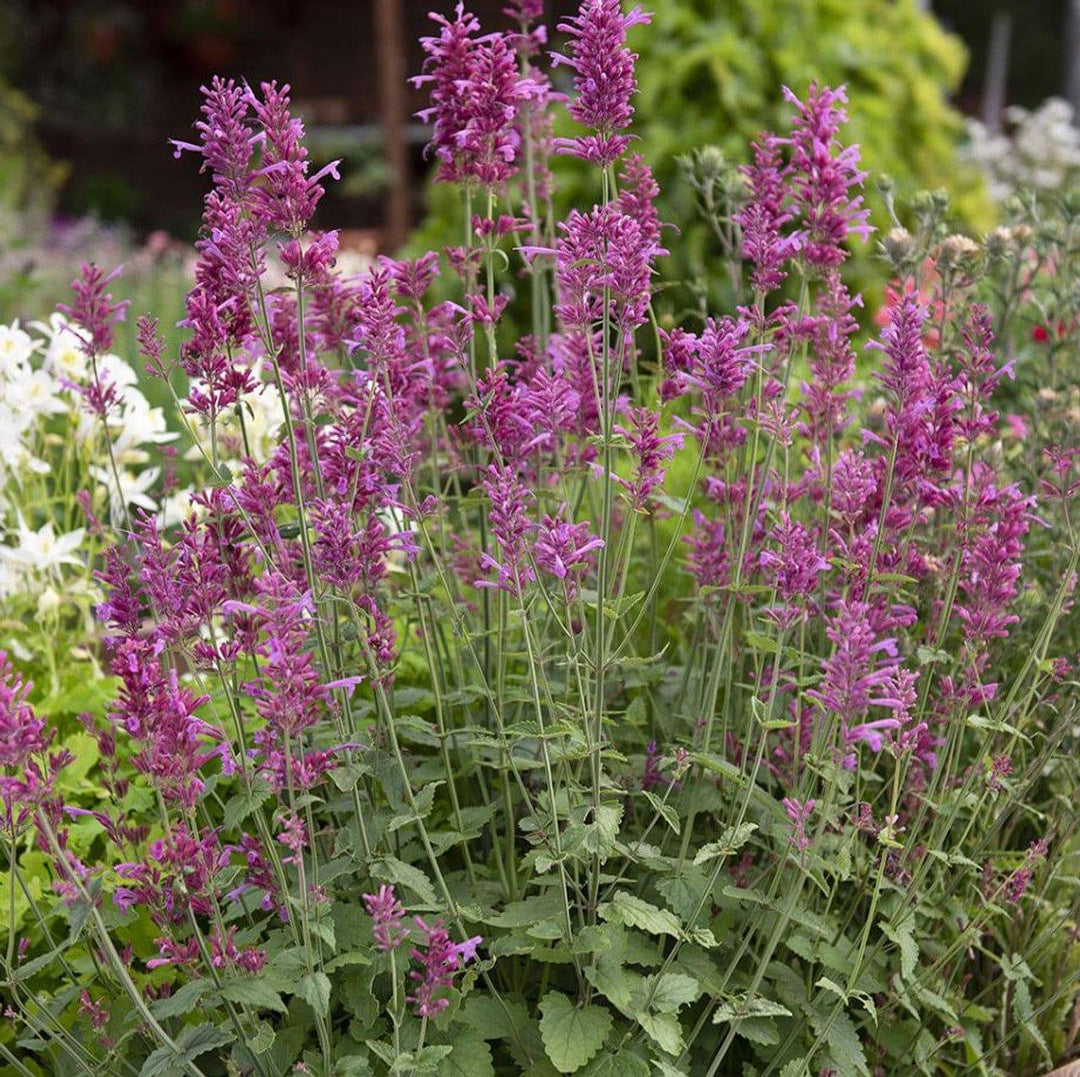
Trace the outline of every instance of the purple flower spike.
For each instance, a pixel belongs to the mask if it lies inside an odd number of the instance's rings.
[[[786,812],[793,825],[793,832],[790,839],[792,846],[800,851],[804,851],[810,846],[810,839],[806,832],[806,825],[816,805],[816,801],[812,798],[802,802],[794,798],[784,798],[782,802]]]
[[[557,27],[572,38],[567,54],[552,53],[553,64],[564,63],[575,70],[574,85],[578,95],[569,105],[570,116],[593,131],[591,135],[556,140],[556,147],[562,151],[603,167],[620,157],[629,143],[631,137],[617,133],[629,127],[634,111],[630,101],[637,88],[634,67],[637,56],[625,46],[626,32],[633,25],[650,23],[650,16],[636,6],[629,14],[623,14],[620,0],[584,0],[577,14]]]
[[[848,257],[843,245],[851,233],[866,240],[873,230],[868,223],[869,209],[863,206],[862,195],[851,195],[867,177],[859,168],[858,146],[843,147],[835,140],[839,129],[848,119],[844,106],[847,100],[844,87],[834,90],[811,83],[805,103],[785,86],[783,95],[798,110],[791,137],[792,153],[790,165],[794,178],[795,200],[804,232],[801,254],[808,264],[824,268],[839,265]]]
[[[554,517],[546,515],[537,535],[534,548],[534,554],[537,566],[559,579],[566,581],[567,590],[571,601],[576,593],[575,576],[583,574],[589,570],[593,561],[593,552],[604,545],[603,540],[591,534],[588,522],[573,524],[561,518],[565,507]]]
[[[782,162],[781,151],[784,141],[771,133],[763,133],[754,144],[754,163],[740,169],[750,186],[750,196],[746,203],[732,218],[742,229],[742,254],[754,267],[751,277],[753,287],[764,294],[776,289],[787,277],[786,264],[798,251],[801,241],[800,233],[782,235],[782,228],[792,220],[793,214],[786,204],[788,196],[786,181],[789,170]]]
[[[405,909],[398,899],[394,887],[383,884],[375,894],[362,894],[367,912],[373,919],[372,929],[377,948],[382,952],[388,952],[397,948],[407,935],[407,930],[402,927]]]
[[[426,952],[414,947],[410,952],[410,956],[421,965],[420,970],[412,969],[408,975],[416,984],[415,993],[405,1000],[414,1004],[416,1016],[433,1017],[444,1011],[449,1004],[449,999],[436,997],[438,992],[451,989],[454,985],[454,977],[463,966],[476,957],[477,948],[483,940],[479,935],[459,944],[453,944],[440,919],[430,926],[419,916],[413,922],[426,938]]]
[[[500,588],[518,596],[523,585],[535,578],[531,567],[526,560],[525,536],[533,528],[526,513],[526,504],[532,495],[510,467],[500,468],[493,464],[488,470],[482,486],[490,501],[489,518],[492,532],[500,548],[501,562],[486,554],[481,559],[482,567],[487,570],[495,569],[497,573],[497,581],[477,581],[477,586]]]
[[[530,76],[521,75],[512,41],[504,34],[475,37],[480,28],[478,20],[458,3],[453,20],[433,12],[431,18],[441,27],[438,35],[420,39],[427,56],[424,73],[411,79],[414,86],[430,85],[431,106],[417,114],[422,121],[433,123],[433,135],[429,148],[439,160],[438,179],[444,182],[473,183],[488,187],[503,183],[515,173],[521,140],[516,124],[519,108],[532,99],[545,96],[545,87]]]
[[[115,326],[123,320],[130,300],[113,301],[112,295],[105,289],[123,272],[120,265],[107,274],[93,263],[84,263],[79,276],[71,284],[73,299],[71,304],[60,304],[59,309],[79,325],[81,331],[79,335],[86,355],[99,355],[109,352],[113,343]]]

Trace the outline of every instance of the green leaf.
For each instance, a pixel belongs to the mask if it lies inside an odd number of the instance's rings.
[[[629,1048],[615,1053],[605,1052],[593,1059],[581,1073],[583,1077],[653,1077],[649,1065],[643,1058],[629,1053]],[[678,1071],[672,1070],[679,1077],[686,1077]]]
[[[437,1069],[438,1077],[494,1077],[495,1072],[490,1048],[480,1033],[473,1029],[465,1028],[455,1037],[451,1053],[440,1061]]]
[[[656,887],[665,900],[666,905],[685,921],[689,921],[702,903],[708,889],[709,881],[704,871],[686,864],[680,873],[657,880]]]
[[[868,1077],[870,1073],[868,1063],[855,1025],[846,1012],[841,1011],[834,1013],[817,1011],[811,1014],[811,1021],[815,1034],[824,1038],[833,1061],[839,1072],[845,1076],[858,1074]]]
[[[600,906],[600,915],[606,920],[619,922],[654,935],[668,935],[678,938],[681,934],[680,924],[675,914],[667,910],[663,910],[625,891],[617,891],[611,902]]]
[[[919,956],[919,948],[913,934],[914,922],[914,916],[910,915],[898,924],[885,920],[881,921],[880,926],[882,933],[899,948],[901,963],[901,972],[904,979],[909,981],[914,975],[917,967]]]
[[[269,797],[270,793],[269,789],[265,783],[256,783],[251,790],[238,793],[231,797],[225,806],[223,823],[227,830],[232,830],[243,820],[258,810]]]
[[[209,977],[188,981],[169,996],[151,1004],[151,1011],[156,1019],[163,1020],[186,1015],[195,1009],[201,997],[214,987],[213,982]]]
[[[1042,1033],[1038,1026],[1028,984],[1025,980],[1017,982],[1014,989],[1013,1012],[1014,1017],[1040,1049],[1046,1062],[1052,1065],[1052,1058],[1050,1050]]]
[[[371,964],[371,958],[368,954],[358,951],[350,951],[337,956],[325,965],[325,972],[330,973],[344,967],[356,965],[366,966]]]
[[[371,1077],[372,1071],[371,1064],[367,1056],[362,1054],[343,1057],[339,1055],[335,1059],[334,1077]]]
[[[685,974],[668,972],[655,976],[646,977],[644,985],[646,996],[652,995],[651,1008],[659,1013],[675,1013],[682,1007],[696,1000],[703,991],[697,980]]]
[[[248,1048],[253,1052],[260,1055],[270,1049],[274,1042],[275,1038],[275,1032],[272,1026],[266,1022],[260,1022],[255,1035],[247,1044]]]
[[[835,982],[827,977],[822,976],[815,982],[815,986],[828,991],[838,998],[841,1002],[846,1004],[848,998],[846,990]]]
[[[664,1014],[640,1013],[637,1018],[641,1027],[660,1048],[670,1055],[677,1056],[681,1054],[685,1047],[680,1022],[675,1014]]]
[[[358,762],[354,762],[336,767],[330,771],[330,778],[341,792],[348,792],[354,787],[362,776],[371,772],[371,768],[365,764]]]
[[[643,793],[658,816],[663,819],[670,829],[676,834],[680,833],[679,815],[670,804],[666,804],[659,796],[645,789]]]
[[[500,1039],[520,1039],[530,1024],[531,1019],[525,1006],[516,1000],[510,999],[498,1000],[486,995],[475,994],[467,998],[459,1014],[459,1019],[465,1024],[482,1035],[485,1040]]]
[[[232,1002],[258,1009],[266,1009],[285,1014],[287,1009],[278,992],[272,988],[266,980],[255,976],[222,981],[220,993],[222,997]]]
[[[771,654],[776,654],[779,649],[778,641],[772,637],[753,631],[747,631],[744,636],[749,647],[756,651],[760,651]]]
[[[331,988],[330,980],[324,972],[316,971],[304,976],[299,982],[297,994],[308,1003],[318,1016],[326,1017],[329,1013],[329,1007]]]
[[[590,817],[588,821],[572,825],[568,832],[568,846],[573,842],[574,831],[578,831],[581,849],[587,854],[598,857],[603,861],[613,854],[623,810],[622,803],[618,804],[604,804],[587,809]]]
[[[431,1073],[435,1073],[440,1065],[451,1053],[453,1049],[450,1045],[427,1045],[417,1052],[406,1052],[396,1058],[390,1072]]]
[[[743,1037],[760,1046],[776,1046],[780,1041],[780,1035],[775,1023],[774,1019],[766,1017],[749,1017],[738,1022],[734,1029],[735,1034]]]
[[[405,886],[412,891],[427,905],[437,905],[436,893],[426,874],[421,870],[394,857],[387,856],[372,862],[371,872],[374,877],[396,884]]]
[[[585,974],[591,985],[621,1011],[628,1014],[632,1013],[632,1001],[635,991],[639,991],[642,977],[622,966],[621,961],[607,960],[602,953],[596,964],[585,968]]]
[[[808,1072],[807,1063],[807,1059],[803,1056],[802,1058],[794,1059],[787,1063],[780,1071],[779,1077],[805,1077]]]
[[[69,938],[45,954],[18,965],[12,976],[13,982],[21,982],[32,977],[36,973],[49,966],[57,956],[69,948],[75,940]]]
[[[732,855],[746,843],[758,828],[756,824],[748,823],[742,823],[735,827],[728,827],[723,833],[718,841],[707,844],[699,850],[694,859],[694,864],[699,865],[720,857],[724,857]]]
[[[231,1030],[207,1024],[186,1026],[175,1039],[175,1047],[164,1046],[157,1049],[148,1056],[140,1071],[140,1077],[171,1077],[184,1072],[183,1062],[191,1062],[200,1055],[233,1042],[235,1036]]]
[[[483,922],[494,926],[512,929],[534,925],[540,921],[561,919],[563,904],[561,895],[553,891],[547,894],[536,895],[508,905],[500,912],[484,917]]]
[[[765,998],[756,996],[751,997],[739,996],[734,999],[726,1000],[717,1007],[712,1019],[714,1024],[740,1020],[750,1017],[789,1017],[793,1015],[788,1008],[781,1004]]]
[[[411,809],[394,817],[389,823],[387,827],[388,832],[393,832],[402,827],[426,818],[431,813],[435,794],[438,788],[445,783],[441,781],[428,782],[414,797],[415,812]]]
[[[540,1029],[545,1051],[559,1073],[573,1073],[587,1063],[601,1047],[612,1027],[612,1018],[609,1011],[599,1006],[576,1007],[565,995],[551,990],[541,1000],[539,1006],[541,1013]]]

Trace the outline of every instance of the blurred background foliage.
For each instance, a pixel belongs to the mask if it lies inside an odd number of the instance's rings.
[[[923,189],[947,189],[958,225],[980,231],[991,225],[995,214],[979,172],[958,154],[966,129],[963,115],[948,102],[960,86],[967,63],[967,48],[916,0],[778,0],[679,0],[652,6],[652,25],[633,30],[632,43],[640,57],[634,131],[660,185],[660,217],[680,228],[677,257],[662,260],[660,271],[666,281],[688,284],[705,280],[714,241],[694,210],[695,191],[680,175],[679,159],[701,146],[716,146],[731,164],[746,161],[751,140],[763,129],[785,134],[787,107],[778,90],[786,85],[803,97],[810,82],[848,86],[851,140],[860,146],[875,222],[885,218],[874,182],[887,175],[901,204]],[[460,201],[448,185],[427,185],[428,215],[408,245],[415,252],[446,246],[461,236]],[[575,159],[557,159],[559,202],[554,211],[596,197],[594,169]],[[858,249],[848,271],[858,287],[873,291],[883,274],[867,245]],[[715,301],[732,303],[723,281],[708,280],[707,287]],[[676,304],[691,299],[684,288],[676,290]]]
[[[405,199],[411,251],[458,242],[461,228],[452,192],[427,185],[423,128],[411,118],[422,103],[416,88],[402,87],[395,137],[406,144],[397,175],[386,152],[386,81],[420,71],[423,57],[416,39],[429,30],[429,9],[450,9],[452,0],[316,0],[156,0],[3,0],[0,11],[0,157],[0,316],[25,316],[53,303],[70,277],[75,251],[156,271],[168,260],[160,232],[186,243],[194,234],[202,184],[196,170],[173,160],[165,139],[187,132],[198,108],[197,86],[216,73],[290,82],[318,159],[344,157],[343,176],[320,208],[318,226],[343,228],[343,249],[394,251],[404,234],[390,223],[394,198]],[[749,0],[644,0],[654,24],[636,30],[632,41],[641,54],[636,133],[662,188],[661,217],[682,229],[678,259],[666,259],[667,282],[700,283],[716,244],[694,210],[695,191],[680,175],[679,158],[699,146],[716,146],[732,166],[746,158],[748,140],[761,129],[780,126],[782,84],[803,93],[811,80],[849,86],[851,130],[872,180],[887,174],[902,205],[918,190],[947,190],[955,225],[981,234],[994,224],[996,210],[978,161],[962,151],[968,138],[965,116],[980,113],[988,80],[991,27],[1001,14],[1011,20],[1005,104],[1032,107],[1068,87],[1069,47],[1067,0]],[[563,158],[556,163],[566,201],[595,196],[577,163]],[[882,274],[868,245],[848,268],[854,284],[875,291]],[[393,8],[398,66],[389,72],[377,15]],[[490,27],[506,26],[505,0],[471,0],[468,6]],[[574,0],[546,0],[544,17],[558,48],[557,23],[576,6]],[[692,288],[668,292],[669,308],[694,301]],[[715,300],[726,301],[721,282],[707,281]],[[879,194],[871,193],[875,221],[884,220]],[[569,71],[560,67],[553,74],[568,86]]]

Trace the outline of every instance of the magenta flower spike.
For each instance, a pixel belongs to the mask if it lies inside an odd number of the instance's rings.
[[[408,932],[402,925],[406,910],[397,897],[395,888],[384,884],[373,894],[362,894],[366,910],[373,920],[372,929],[377,948],[383,952],[388,952],[397,948],[407,936]]]
[[[416,1015],[420,1017],[435,1017],[449,1006],[449,1000],[438,993],[453,988],[455,975],[470,961],[475,959],[478,947],[483,940],[479,935],[458,944],[452,942],[440,919],[430,926],[421,917],[415,917],[414,924],[424,937],[425,950],[414,947],[409,955],[421,967],[409,971],[409,976],[415,983],[414,994],[407,996],[406,1001],[413,1003]]]
[[[625,44],[627,31],[631,26],[650,23],[650,16],[635,6],[629,13],[623,14],[621,0],[583,0],[577,15],[570,17],[557,28],[572,38],[565,53],[552,53],[553,65],[565,64],[573,69],[576,95],[567,107],[572,118],[591,130],[590,134],[556,141],[556,149],[604,167],[618,159],[630,143],[630,136],[621,133],[630,125],[634,110],[630,102],[637,88],[634,67],[637,57]]]

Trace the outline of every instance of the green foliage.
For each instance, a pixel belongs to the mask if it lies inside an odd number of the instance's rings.
[[[809,1077],[831,1069],[845,1077],[1036,1073],[1074,1051],[1078,976],[1077,617],[1070,606],[1080,544],[1070,513],[1080,482],[1075,459],[1047,468],[1043,448],[1075,436],[1080,204],[1067,199],[1016,206],[1007,228],[982,239],[950,234],[948,200],[934,194],[882,224],[882,266],[929,301],[929,353],[945,370],[965,355],[967,320],[977,299],[993,305],[999,334],[990,366],[1012,361],[1018,378],[1007,399],[1036,435],[994,421],[972,447],[1001,484],[1043,489],[1045,527],[1031,533],[1014,623],[976,658],[961,624],[933,620],[960,580],[965,483],[953,502],[920,504],[902,533],[923,561],[866,568],[866,592],[905,614],[878,644],[935,687],[913,715],[942,735],[932,767],[891,734],[876,745],[854,738],[818,696],[825,665],[845,642],[819,612],[856,579],[853,516],[808,498],[833,529],[829,586],[809,591],[793,632],[783,628],[775,583],[691,585],[684,561],[672,560],[694,509],[710,508],[688,445],[674,461],[656,506],[610,508],[630,467],[561,460],[534,490],[538,518],[568,498],[608,524],[605,547],[620,558],[605,590],[588,571],[572,595],[562,576],[538,577],[524,593],[475,587],[476,565],[458,566],[454,538],[492,533],[474,475],[438,447],[395,487],[422,548],[416,558],[381,557],[379,598],[401,647],[391,672],[373,662],[356,591],[318,578],[309,549],[325,537],[285,494],[265,532],[311,594],[288,610],[301,644],[268,636],[252,612],[268,562],[241,519],[226,543],[236,591],[180,628],[158,608],[133,630],[125,682],[166,662],[169,689],[190,689],[199,782],[187,804],[160,777],[173,760],[149,753],[141,730],[119,729],[115,752],[75,724],[78,712],[134,709],[112,681],[87,676],[99,642],[87,624],[43,634],[56,653],[23,661],[45,676],[33,698],[75,757],[58,772],[47,810],[33,802],[2,837],[0,946],[14,1018],[0,1029],[0,1073],[231,1077],[552,1074],[598,1077],[747,1074]],[[743,453],[711,461],[729,491],[742,463],[784,493],[820,465],[800,431],[780,438],[743,399],[731,403]],[[287,697],[311,668],[326,687],[311,728],[284,732],[267,717],[261,679],[284,651],[294,663],[273,690]],[[188,525],[206,544],[189,548],[177,527],[140,549],[132,567],[151,577],[149,549],[179,574],[202,557],[216,569],[224,500]],[[872,444],[882,438],[883,389],[862,370],[851,410]],[[434,935],[458,953],[426,1010],[416,998]],[[405,908],[391,945],[377,938],[368,906],[385,883]],[[181,830],[198,831],[214,851],[166,866],[161,853]],[[729,503],[728,539],[778,515],[763,486],[761,513]],[[810,357],[758,327],[787,363],[793,407]],[[295,751],[327,755],[335,766],[322,780],[294,781]],[[957,703],[954,685],[971,669],[999,686]],[[427,310],[399,312],[408,339],[421,338]],[[598,453],[626,450],[624,434],[582,440]],[[148,870],[151,898],[133,901],[134,869]],[[677,400],[664,415],[681,432],[693,415]],[[712,267],[716,279],[741,280],[739,260]],[[435,429],[460,409],[457,400],[425,417]],[[750,65],[729,47],[723,81]],[[412,481],[444,498],[421,510]],[[815,810],[804,834],[791,795]],[[205,645],[224,638],[238,646],[226,659]],[[266,761],[285,742],[284,779]],[[971,456],[947,464],[970,480]],[[99,550],[73,566],[87,579]],[[188,948],[179,960],[160,960],[172,943]],[[209,482],[232,488],[214,463]],[[841,21],[844,6],[813,8]],[[492,336],[475,349],[494,360]],[[806,271],[808,296],[823,283]]]

